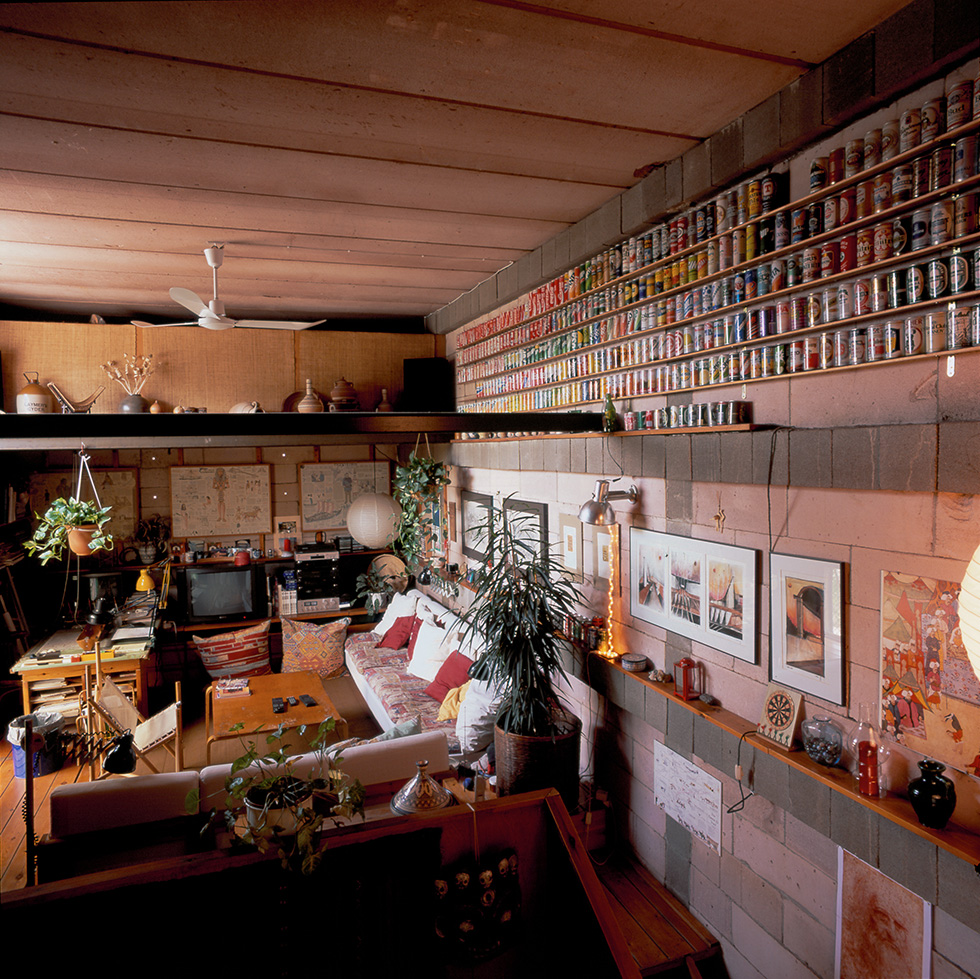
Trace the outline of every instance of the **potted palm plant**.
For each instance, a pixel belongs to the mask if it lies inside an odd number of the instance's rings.
[[[477,581],[475,602],[463,616],[484,650],[469,672],[472,678],[486,682],[503,697],[496,718],[494,742],[498,793],[504,794],[556,786],[570,810],[577,806],[581,720],[563,706],[556,686],[565,675],[561,655],[566,642],[561,630],[567,616],[574,616],[583,599],[568,573],[556,562],[548,562],[548,544],[534,536],[526,514],[505,511],[476,532],[486,537],[488,559]]]
[[[66,545],[74,554],[85,555],[99,549],[112,550],[114,538],[103,529],[110,519],[109,512],[112,507],[71,497],[66,499],[62,497],[53,501],[43,516],[35,513],[39,524],[33,535],[23,544],[29,553],[39,558],[42,564],[53,558],[60,559]]]

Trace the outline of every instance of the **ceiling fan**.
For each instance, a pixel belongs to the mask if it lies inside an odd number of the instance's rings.
[[[213,286],[214,298],[206,304],[194,291],[179,287],[174,287],[169,290],[171,298],[197,316],[197,320],[158,324],[134,320],[131,324],[145,328],[159,326],[188,326],[195,325],[212,330],[224,330],[236,327],[274,329],[303,330],[326,321],[306,322],[271,320],[234,319],[226,316],[224,303],[218,298],[217,271],[223,260],[224,243],[212,243],[204,252],[207,262],[213,272]]]

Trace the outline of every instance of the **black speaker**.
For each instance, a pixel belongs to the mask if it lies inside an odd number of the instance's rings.
[[[403,392],[398,404],[398,410],[409,412],[453,412],[455,408],[454,376],[452,363],[445,358],[409,358],[403,361]]]

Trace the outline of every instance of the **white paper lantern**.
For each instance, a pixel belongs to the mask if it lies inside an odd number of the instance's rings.
[[[980,547],[978,547],[963,577],[959,599],[960,626],[963,643],[975,674],[980,680]]]
[[[389,495],[383,494],[363,494],[357,498],[348,510],[347,521],[348,530],[353,538],[368,548],[374,549],[386,547],[391,544],[397,535],[402,513],[400,505]]]

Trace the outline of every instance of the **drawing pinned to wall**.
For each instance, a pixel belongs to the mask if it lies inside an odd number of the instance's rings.
[[[334,463],[310,464],[299,465],[299,473],[302,528],[308,530],[346,529],[348,511],[352,503],[364,493],[390,494],[390,467],[387,462],[355,463]]]
[[[881,735],[958,770],[980,776],[980,682],[969,661],[960,633],[958,603],[960,583],[895,572],[883,572],[881,587],[881,634],[880,647]]]
[[[271,467],[267,465],[236,465],[226,466],[170,467],[172,531],[174,538],[258,535],[270,533],[271,527]]]
[[[102,506],[112,506],[110,531],[114,538],[122,541],[134,535],[138,511],[138,469],[107,469],[90,471]],[[77,487],[77,476],[70,471],[33,472],[29,486],[29,515],[32,519],[35,513],[44,514],[53,500],[62,497],[66,499],[74,495]],[[83,496],[92,494],[90,487],[83,481]]]

